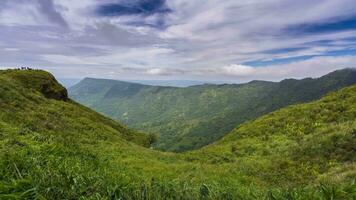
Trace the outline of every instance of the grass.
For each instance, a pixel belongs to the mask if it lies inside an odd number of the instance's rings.
[[[288,107],[241,125],[220,141],[199,150],[180,154],[161,152],[146,148],[148,139],[146,135],[134,132],[121,125],[90,110],[68,99],[48,97],[41,88],[42,81],[36,81],[38,76],[51,78],[51,74],[41,71],[0,71],[0,199],[351,199],[356,199],[355,184],[355,156],[354,152],[356,128],[356,85],[331,94],[315,102]],[[34,81],[35,85],[28,87],[22,80],[22,76]],[[14,72],[22,75],[11,76]],[[63,90],[53,90],[59,93]]]

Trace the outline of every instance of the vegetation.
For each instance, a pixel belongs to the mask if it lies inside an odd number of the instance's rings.
[[[148,135],[133,131],[128,129],[124,126],[108,118],[104,117],[89,109],[74,102],[68,98],[66,89],[58,83],[52,75],[44,71],[36,70],[8,70],[4,71],[0,71],[0,108],[1,106],[0,118],[3,126],[19,127],[19,132],[35,132],[39,133],[49,131],[52,135],[61,131],[63,135],[68,131],[74,131],[78,134],[88,131],[99,130],[99,137],[104,137],[105,133],[117,134],[125,139],[144,146],[149,146]]]
[[[64,91],[55,89],[60,87],[49,73],[41,71],[11,71],[0,71],[0,199],[343,199],[350,200],[355,199],[356,158],[355,154],[356,134],[356,86],[349,87],[333,93],[315,102],[288,107],[241,125],[221,140],[200,150],[178,154],[154,151],[143,147],[148,141],[147,136],[129,130],[123,126],[65,98],[53,98],[44,92],[41,85],[46,77],[54,83],[44,91]],[[22,80],[24,78],[32,81],[32,87]]]
[[[97,111],[126,124],[131,128],[146,132],[157,134],[159,137],[155,145],[156,149],[179,152],[198,148],[216,141],[244,122],[258,117],[288,105],[316,100],[327,93],[356,83],[356,70],[346,69],[331,73],[318,79],[309,78],[301,80],[288,79],[278,83],[261,81],[253,81],[246,84],[224,85],[205,85],[183,88],[150,86],[111,80],[93,79],[85,79],[69,90],[71,98],[92,108]]]

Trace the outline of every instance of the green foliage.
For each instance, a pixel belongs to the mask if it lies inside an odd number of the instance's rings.
[[[52,75],[44,71],[36,70],[8,70],[4,71],[0,71],[0,79],[1,83],[0,92],[0,101],[1,111],[0,116],[2,121],[19,128],[18,132],[22,135],[29,133],[37,133],[43,131],[58,132],[67,131],[69,124],[72,131],[80,129],[83,132],[91,132],[96,129],[100,130],[104,133],[97,133],[96,137],[105,137],[106,132],[117,134],[128,140],[144,146],[149,146],[148,135],[130,130],[114,121],[108,118],[102,116],[93,111],[70,100],[66,96],[66,89],[58,83]]]
[[[356,195],[355,186],[356,168],[354,151],[356,127],[356,85],[331,94],[316,102],[288,107],[241,125],[221,140],[200,150],[178,154],[154,151],[136,144],[148,145],[148,136],[133,131],[70,100],[59,100],[48,97],[37,88],[29,88],[11,75],[11,71],[0,71],[0,199],[224,199],[340,199],[353,200]],[[31,73],[46,73],[41,71],[19,71],[34,82],[42,83]]]
[[[7,70],[1,72],[19,83],[24,87],[28,89],[38,91],[36,92],[41,92],[45,97],[60,100],[68,100],[68,96],[67,91],[62,85],[60,85],[52,75],[44,71],[38,70]]]
[[[152,133],[151,133],[149,134],[148,135],[148,140],[150,145],[155,144],[153,143],[157,142],[157,135]]]
[[[95,79],[86,79],[70,89],[70,95],[73,99],[125,124],[134,129],[157,134],[159,138],[155,145],[156,149],[179,152],[198,148],[216,141],[234,129],[237,125],[288,105],[315,100],[329,92],[356,83],[356,70],[346,69],[331,73],[318,79],[306,79],[300,80],[288,79],[278,83],[261,81],[253,81],[247,84],[227,85],[210,85],[194,86],[186,88],[162,87],[144,85],[111,80]]]

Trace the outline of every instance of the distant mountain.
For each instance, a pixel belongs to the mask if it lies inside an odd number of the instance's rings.
[[[128,125],[129,127],[157,134],[159,138],[155,148],[171,151],[184,151],[198,148],[213,142],[217,140],[232,130],[237,125],[288,105],[311,101],[319,98],[327,93],[356,83],[356,72],[353,68],[336,71],[316,79],[308,78],[300,80],[288,79],[280,82],[254,81],[245,84],[201,85],[184,88],[152,86],[111,80],[87,78],[69,89],[70,97],[79,102]]]
[[[65,88],[59,84],[51,74],[38,70],[0,70],[0,199],[184,199],[189,200],[206,199],[332,199],[353,200],[355,196],[355,174],[356,92],[356,85],[329,94],[320,100],[311,103],[290,106],[242,124],[220,140],[199,150],[179,154],[155,151],[144,147],[152,140],[144,134],[136,132],[69,99]],[[116,83],[135,92],[124,91],[125,96],[136,95],[136,85]]]
[[[81,79],[69,79],[61,78],[63,79],[58,79],[59,83],[61,83],[64,87],[68,88],[73,86],[81,81]]]
[[[138,83],[147,85],[158,86],[163,86],[180,87],[186,87],[208,83],[215,83],[213,82],[202,81],[184,80],[123,80],[126,82]]]

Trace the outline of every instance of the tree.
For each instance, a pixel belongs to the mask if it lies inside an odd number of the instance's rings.
[[[149,133],[148,138],[149,144],[151,145],[155,143],[155,141],[156,143],[158,138],[157,135],[153,133]]]

